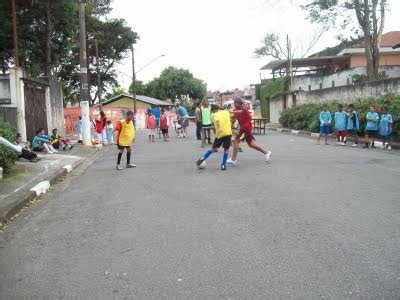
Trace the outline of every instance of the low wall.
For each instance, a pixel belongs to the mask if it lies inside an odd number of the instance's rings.
[[[351,85],[312,91],[309,92],[303,91],[296,92],[296,104],[313,103],[319,103],[328,101],[351,102],[360,99],[366,99],[391,94],[400,95],[400,77],[396,78],[391,78],[367,83],[355,84]],[[292,102],[293,95],[289,94],[288,97],[288,103]]]
[[[269,101],[270,111],[270,122],[273,123],[279,123],[279,119],[280,115],[283,110],[284,104],[283,106],[284,100],[284,96],[280,96],[278,97],[273,99]]]
[[[78,119],[81,114],[81,108],[64,108],[65,134],[76,134],[76,126]],[[123,118],[128,110],[131,110],[131,108],[104,108],[104,112],[108,120],[111,120],[115,128],[115,126],[117,121]],[[137,109],[136,120],[136,129],[146,129],[146,118],[145,109]],[[90,116],[91,120],[95,120],[99,118],[100,112],[99,108],[93,107],[95,108],[90,108]],[[166,111],[169,126],[173,126],[173,122],[176,118],[176,114],[170,111]]]

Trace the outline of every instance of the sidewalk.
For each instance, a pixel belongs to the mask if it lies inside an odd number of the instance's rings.
[[[0,223],[4,223],[5,221],[13,216],[26,204],[42,193],[45,193],[48,188],[55,183],[64,175],[81,164],[85,160],[90,158],[100,151],[98,150],[80,145],[76,145],[71,151],[61,151],[57,154],[47,155],[49,154],[38,154],[42,159],[36,163],[32,163],[26,160],[22,159],[16,162],[13,175],[0,181]]]
[[[317,138],[319,134],[317,133],[313,133],[308,131],[300,130],[295,130],[287,128],[282,127],[280,124],[274,123],[268,123],[266,127],[267,130],[271,130],[295,135],[300,135],[313,137]],[[392,149],[399,150],[400,150],[400,142],[392,142]],[[335,141],[336,143],[336,136],[333,134],[329,134],[328,137],[331,141]],[[379,138],[375,141],[375,146],[379,147],[383,144],[382,143]],[[359,137],[359,144],[361,145],[365,142],[365,138],[361,137]],[[353,142],[354,140],[353,136],[352,137],[347,140]]]

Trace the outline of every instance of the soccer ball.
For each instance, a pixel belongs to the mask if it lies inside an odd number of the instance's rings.
[[[204,160],[198,167],[198,169],[205,169],[206,165],[206,163]]]

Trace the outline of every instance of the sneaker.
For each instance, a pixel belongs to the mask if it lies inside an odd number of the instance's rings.
[[[380,148],[383,150],[385,150],[386,149],[385,144],[382,144]]]
[[[53,153],[58,153],[58,151],[56,150],[52,150]]]
[[[353,144],[352,147],[358,147],[358,144]]]
[[[343,142],[339,145],[342,146],[346,146],[346,143]]]
[[[228,158],[227,163],[231,165],[235,165],[236,163],[236,161],[235,161],[230,158]]]
[[[392,148],[393,147],[389,146],[388,145],[387,150],[392,150]]]
[[[54,154],[56,152],[51,151],[47,151],[47,154]]]
[[[126,164],[126,168],[134,168],[137,166],[135,164],[129,163],[130,164]]]
[[[265,161],[268,162],[270,161],[270,156],[271,158],[272,153],[273,152],[269,151],[265,154]]]
[[[200,158],[196,163],[197,167],[198,167],[203,163],[205,159],[204,158]]]
[[[70,145],[69,148],[69,150],[72,150],[75,146],[74,145]]]
[[[223,171],[227,169],[226,165],[222,164],[224,165],[221,165],[221,170],[223,170]]]
[[[123,170],[123,168],[119,165],[117,165],[116,168],[116,170]]]

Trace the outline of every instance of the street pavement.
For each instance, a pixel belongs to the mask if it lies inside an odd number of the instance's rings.
[[[400,298],[400,202],[399,191],[400,157],[398,152],[335,146],[316,145],[313,139],[273,132],[257,137],[257,142],[271,147],[273,154],[271,163],[265,165],[262,155],[246,147],[239,155],[239,164],[224,171],[219,170],[221,154],[213,155],[208,162],[205,170],[196,170],[194,163],[204,150],[194,138],[182,139],[173,138],[168,144],[161,141],[149,145],[144,132],[139,132],[133,156],[138,168],[115,171],[116,149],[108,149],[90,165],[83,167],[70,178],[56,186],[43,200],[6,227],[0,235],[0,298],[11,296],[87,297],[190,298],[342,297],[360,296],[374,298],[383,297]]]

